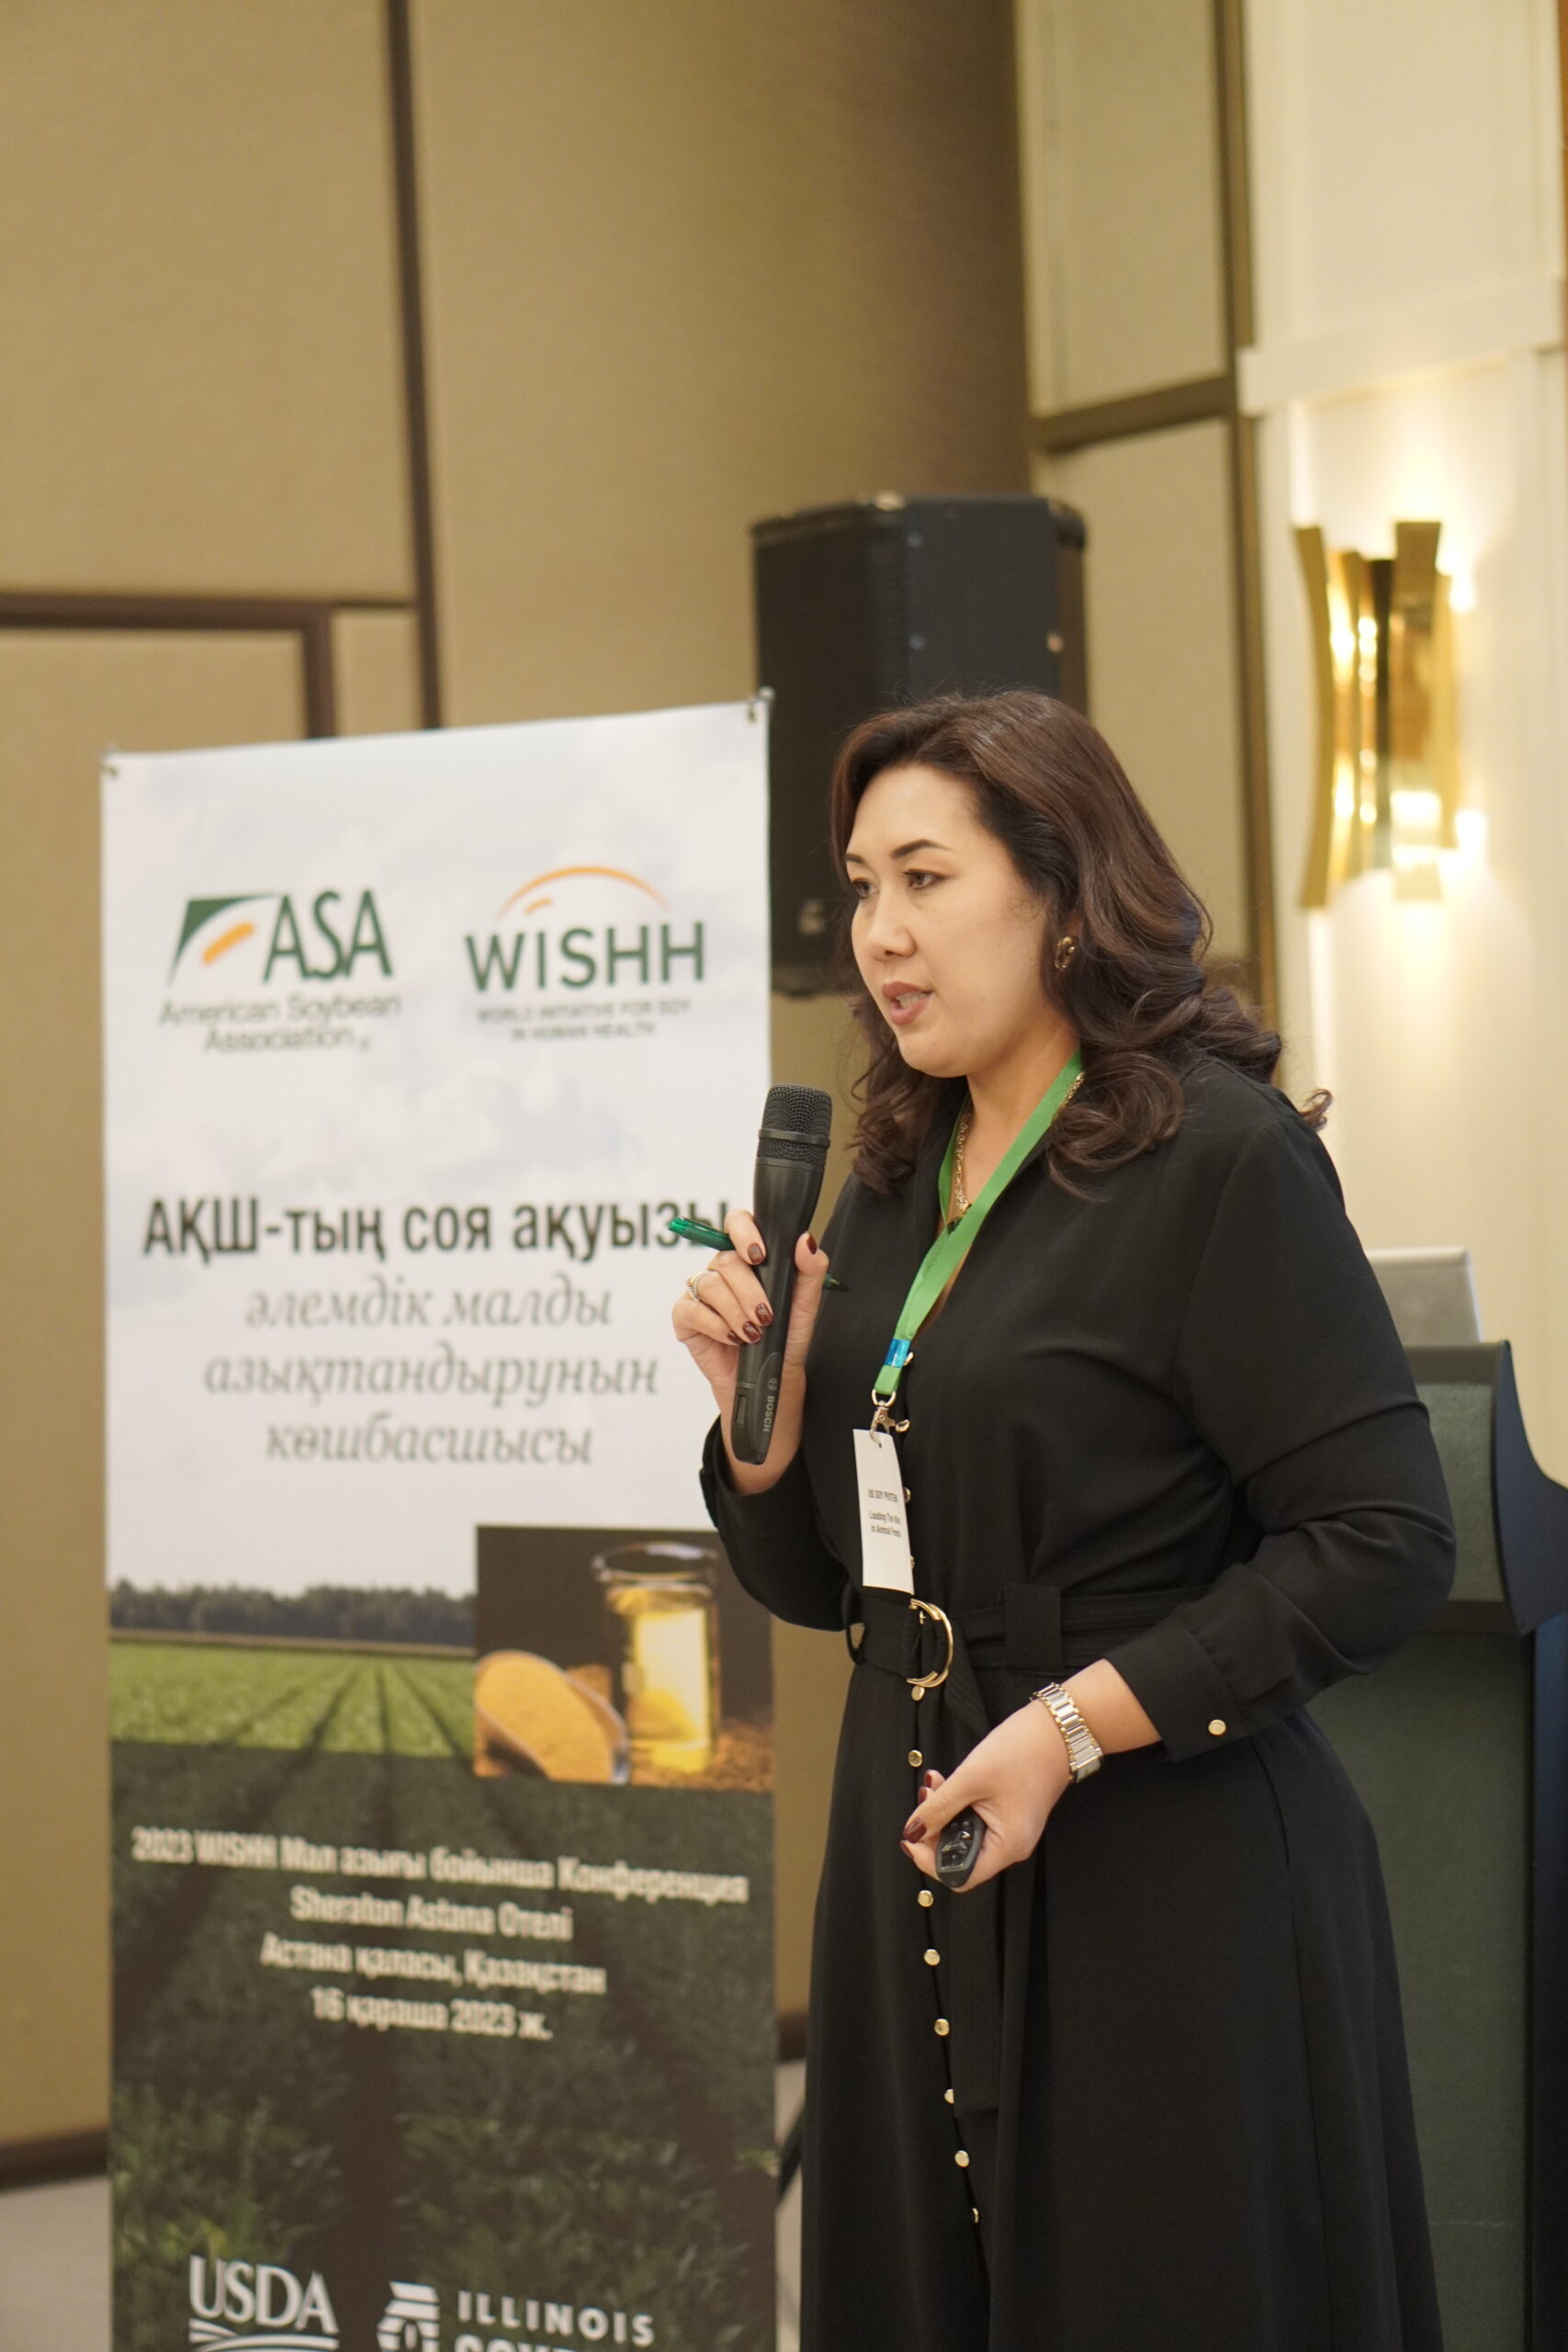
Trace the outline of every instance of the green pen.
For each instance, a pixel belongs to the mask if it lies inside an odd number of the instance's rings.
[[[676,1216],[668,1221],[669,1230],[698,1246],[703,1246],[717,1250],[732,1250],[736,1245],[725,1232],[702,1221]],[[847,1286],[830,1273],[826,1280],[825,1287],[841,1290]]]

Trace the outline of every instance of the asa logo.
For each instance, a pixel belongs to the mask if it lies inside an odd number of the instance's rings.
[[[367,958],[386,978],[394,976],[386,934],[372,889],[361,889],[350,910],[350,895],[331,888],[296,904],[294,893],[269,891],[187,899],[170,971],[170,981],[190,951],[198,967],[211,968],[235,951],[265,938],[265,958],[260,977],[265,985],[281,969],[297,980],[331,981],[351,978],[361,958]]]
[[[313,2271],[306,2282],[282,2266],[192,2256],[189,2267],[189,2343],[193,2348],[221,2347],[223,2352],[338,2352],[340,2331],[324,2279]]]
[[[377,2329],[377,2352],[440,2352],[439,2301],[436,2290],[425,2284],[392,2281],[392,2294]]]
[[[465,948],[475,990],[512,994],[521,988],[542,991],[701,982],[705,977],[704,923],[699,920],[683,926],[668,920],[668,901],[653,885],[634,872],[605,865],[580,865],[550,869],[533,877],[512,892],[496,913],[496,928],[482,935],[465,934]]]

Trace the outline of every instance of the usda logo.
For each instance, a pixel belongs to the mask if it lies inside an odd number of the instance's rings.
[[[339,2327],[325,2284],[319,2273],[310,2274],[308,2283],[280,2266],[192,2256],[189,2267],[190,2341],[191,2347],[223,2347],[223,2352],[339,2352]]]

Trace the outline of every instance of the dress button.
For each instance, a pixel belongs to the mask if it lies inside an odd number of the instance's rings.
[[[928,1889],[921,1889],[918,1894],[917,1900],[922,1908],[929,1908],[934,1905],[935,1899],[933,1892]]]
[[[923,1753],[917,1748],[911,1748],[908,1755],[908,1763],[914,1768],[918,1768],[923,1764]]]
[[[966,2150],[961,2149],[956,2152],[954,2159],[956,2165],[961,2168],[967,2168],[970,2164],[970,2156]]]
[[[954,2090],[950,2086],[943,2093],[944,2101],[951,2106],[954,2104]]]
[[[1216,1737],[1222,1737],[1226,1734],[1227,1724],[1224,1719],[1216,1717],[1209,1722],[1207,1728],[1210,1734]]]
[[[939,1964],[941,1955],[935,1948],[929,1948],[925,1951],[924,1957],[925,1962],[928,1966],[934,1967]]]
[[[972,2207],[972,2219],[976,2224],[980,2222],[981,2217],[979,2210]]]
[[[945,2037],[950,2034],[951,2029],[949,2021],[944,2018],[940,2017],[935,2020],[934,2030],[939,2037]]]

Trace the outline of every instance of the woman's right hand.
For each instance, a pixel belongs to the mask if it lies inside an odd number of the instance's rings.
[[[750,1213],[735,1209],[726,1219],[725,1229],[735,1248],[715,1256],[694,1280],[698,1297],[683,1293],[672,1310],[673,1329],[710,1386],[719,1416],[732,1481],[741,1492],[758,1492],[773,1485],[789,1464],[799,1444],[805,1396],[805,1362],[829,1263],[808,1232],[799,1237],[795,1252],[795,1276],[778,1402],[767,1460],[761,1465],[738,1463],[729,1449],[729,1430],[740,1345],[757,1340],[773,1316],[756,1269],[764,1261],[767,1250]]]

